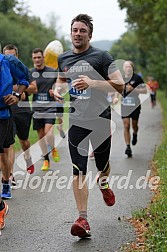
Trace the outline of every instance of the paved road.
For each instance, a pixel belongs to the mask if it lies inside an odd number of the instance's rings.
[[[15,170],[22,174],[16,176],[18,182],[21,188],[12,191],[13,198],[8,201],[10,209],[9,215],[6,219],[6,227],[2,232],[0,238],[0,252],[27,252],[31,251],[56,252],[74,252],[78,251],[83,252],[87,251],[92,252],[103,252],[107,251],[114,252],[118,251],[122,244],[135,240],[135,234],[132,226],[122,217],[131,217],[132,211],[146,206],[151,196],[151,193],[147,186],[145,189],[137,189],[139,185],[141,187],[145,180],[138,180],[145,176],[149,168],[149,163],[153,156],[156,146],[160,142],[161,130],[161,115],[159,106],[152,110],[148,100],[143,105],[140,123],[139,139],[138,143],[133,149],[133,158],[129,159],[125,156],[124,152],[125,146],[123,136],[122,120],[114,111],[113,116],[113,120],[116,126],[116,130],[113,136],[113,141],[111,157],[112,170],[110,180],[114,178],[113,188],[116,195],[116,204],[112,207],[107,207],[103,202],[101,193],[96,185],[89,191],[89,204],[88,215],[92,233],[92,239],[81,240],[70,235],[70,229],[73,222],[77,216],[77,212],[73,196],[72,187],[70,186],[71,166],[66,139],[60,142],[59,149],[61,156],[61,162],[55,164],[51,162],[50,174],[54,172],[59,177],[54,180],[46,179],[45,173],[40,170],[43,160],[39,160],[36,164],[36,170],[34,174],[29,177],[22,169],[15,165]],[[33,159],[37,161],[41,155],[37,144],[33,149]],[[92,171],[94,179],[96,172],[94,161],[89,160],[89,171]],[[20,158],[20,163],[24,168],[24,161]],[[117,219],[121,217],[122,221]]]

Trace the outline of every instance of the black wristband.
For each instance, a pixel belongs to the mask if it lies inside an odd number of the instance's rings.
[[[19,98],[20,101],[21,98],[21,94],[17,93],[18,92],[13,92],[13,95]]]

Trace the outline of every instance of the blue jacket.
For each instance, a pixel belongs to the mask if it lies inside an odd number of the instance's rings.
[[[10,113],[9,108],[4,102],[3,96],[5,96],[9,94],[12,94],[13,86],[13,78],[15,81],[14,85],[15,84],[17,83],[19,85],[25,85],[27,88],[29,85],[29,71],[28,69],[19,59],[12,55],[6,55],[0,54],[0,119],[6,119],[10,117]]]

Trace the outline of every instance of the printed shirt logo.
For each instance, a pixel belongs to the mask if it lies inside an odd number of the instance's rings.
[[[135,83],[135,81],[130,81],[130,85],[136,84]]]
[[[92,72],[93,71],[93,67],[88,63],[86,62],[82,62],[82,65],[78,65],[80,66],[76,65],[72,66],[69,70],[69,73],[79,73]]]

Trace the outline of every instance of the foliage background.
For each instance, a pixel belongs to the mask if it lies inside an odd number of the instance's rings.
[[[33,48],[39,47],[44,50],[48,43],[56,39],[60,40],[63,44],[64,50],[68,49],[70,46],[70,41],[65,40],[64,36],[59,37],[58,32],[57,26],[57,22],[56,24],[57,18],[53,14],[50,16],[49,25],[47,26],[43,23],[42,23],[40,18],[35,16],[31,16],[29,11],[29,7],[26,5],[26,1],[6,0],[0,0],[0,43],[2,48],[7,44],[13,44],[17,46],[19,50],[19,57],[22,62],[29,67],[32,67],[31,53]]]
[[[121,9],[126,9],[127,13],[126,23],[127,22],[128,31],[121,36],[119,40],[114,43],[109,51],[115,59],[128,59],[133,61],[136,67],[137,72],[142,72],[144,79],[148,75],[153,75],[159,82],[161,87],[167,95],[166,79],[167,79],[166,73],[167,65],[167,21],[166,17],[167,9],[167,1],[161,0],[117,0]],[[65,50],[69,49],[71,45],[70,41],[66,40],[64,36],[58,36],[60,34],[57,23],[57,17],[52,13],[49,17],[49,25],[42,23],[40,17],[32,16],[26,1],[27,0],[0,0],[0,43],[2,47],[7,44],[11,43],[16,45],[19,49],[19,57],[28,67],[32,67],[31,52],[34,47],[40,47],[44,50],[48,43],[53,40],[57,39],[61,41]]]
[[[159,81],[161,89],[165,91],[167,97],[167,89],[166,85],[167,73],[166,68],[167,70],[167,21],[166,17],[167,9],[167,1],[162,0],[156,1],[158,0],[118,0],[120,8],[127,10],[127,16],[126,20],[128,28],[128,31],[111,47],[110,53],[117,59],[128,59],[133,61],[136,67],[137,71],[142,73],[143,76],[152,75]]]

